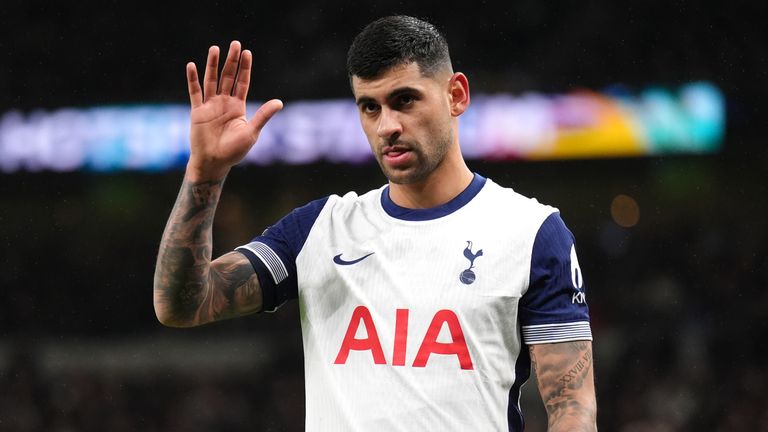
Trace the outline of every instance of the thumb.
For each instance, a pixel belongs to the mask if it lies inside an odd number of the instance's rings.
[[[264,125],[269,121],[272,116],[283,108],[283,104],[281,100],[277,99],[272,99],[263,104],[257,111],[248,123],[254,128],[256,133],[260,132]]]

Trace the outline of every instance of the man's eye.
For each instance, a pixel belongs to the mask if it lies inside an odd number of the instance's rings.
[[[409,105],[415,101],[414,97],[410,95],[401,95],[399,98],[399,105],[404,106],[405,106]]]
[[[378,107],[376,104],[368,103],[362,105],[362,109],[364,113],[374,113],[378,111]]]

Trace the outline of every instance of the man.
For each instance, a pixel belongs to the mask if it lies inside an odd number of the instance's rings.
[[[293,297],[300,300],[306,374],[307,430],[458,430],[523,430],[519,401],[520,388],[534,366],[552,430],[594,430],[596,414],[589,319],[573,238],[556,211],[472,173],[463,162],[458,140],[458,118],[471,103],[467,76],[452,70],[446,41],[431,24],[410,17],[394,16],[372,22],[355,39],[348,53],[348,71],[362,126],[389,184],[363,195],[330,196],[298,208],[244,246],[211,261],[211,225],[225,176],[255,143],[263,126],[283,105],[278,99],[265,102],[250,121],[244,115],[252,61],[252,54],[233,41],[218,78],[219,48],[210,48],[202,88],[194,64],[187,65],[191,112],[191,153],[181,191],[164,232],[155,274],[154,303],[158,318],[165,325],[183,327],[275,309]]]

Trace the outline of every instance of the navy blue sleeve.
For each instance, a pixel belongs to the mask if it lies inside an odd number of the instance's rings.
[[[242,253],[248,258],[257,274],[261,288],[263,300],[262,311],[273,312],[288,300],[298,298],[296,259],[304,244],[315,221],[329,198],[325,197],[311,202],[304,206],[296,209],[265,230],[262,234],[252,239],[250,243],[236,248],[238,252]]]
[[[529,286],[519,303],[519,314],[524,341],[529,344],[592,339],[589,323],[589,313],[586,301],[584,282],[576,253],[574,236],[565,225],[559,214],[555,212],[548,217],[540,227],[534,242],[532,253]]]

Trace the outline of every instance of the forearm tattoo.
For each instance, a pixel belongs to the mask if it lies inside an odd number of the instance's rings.
[[[211,266],[212,242],[212,223],[224,180],[195,183],[189,183],[185,179],[162,237],[156,266],[154,284],[154,299],[156,311],[163,322],[169,325],[180,326],[200,325],[212,321],[257,311],[261,305],[261,296],[257,278],[248,260],[236,251],[220,257],[215,265]]]
[[[541,396],[548,414],[550,431],[564,430],[573,431],[593,431],[596,427],[596,406],[594,392],[593,361],[591,343],[583,341],[562,343],[546,344],[532,346],[530,350],[532,365],[535,371]]]

